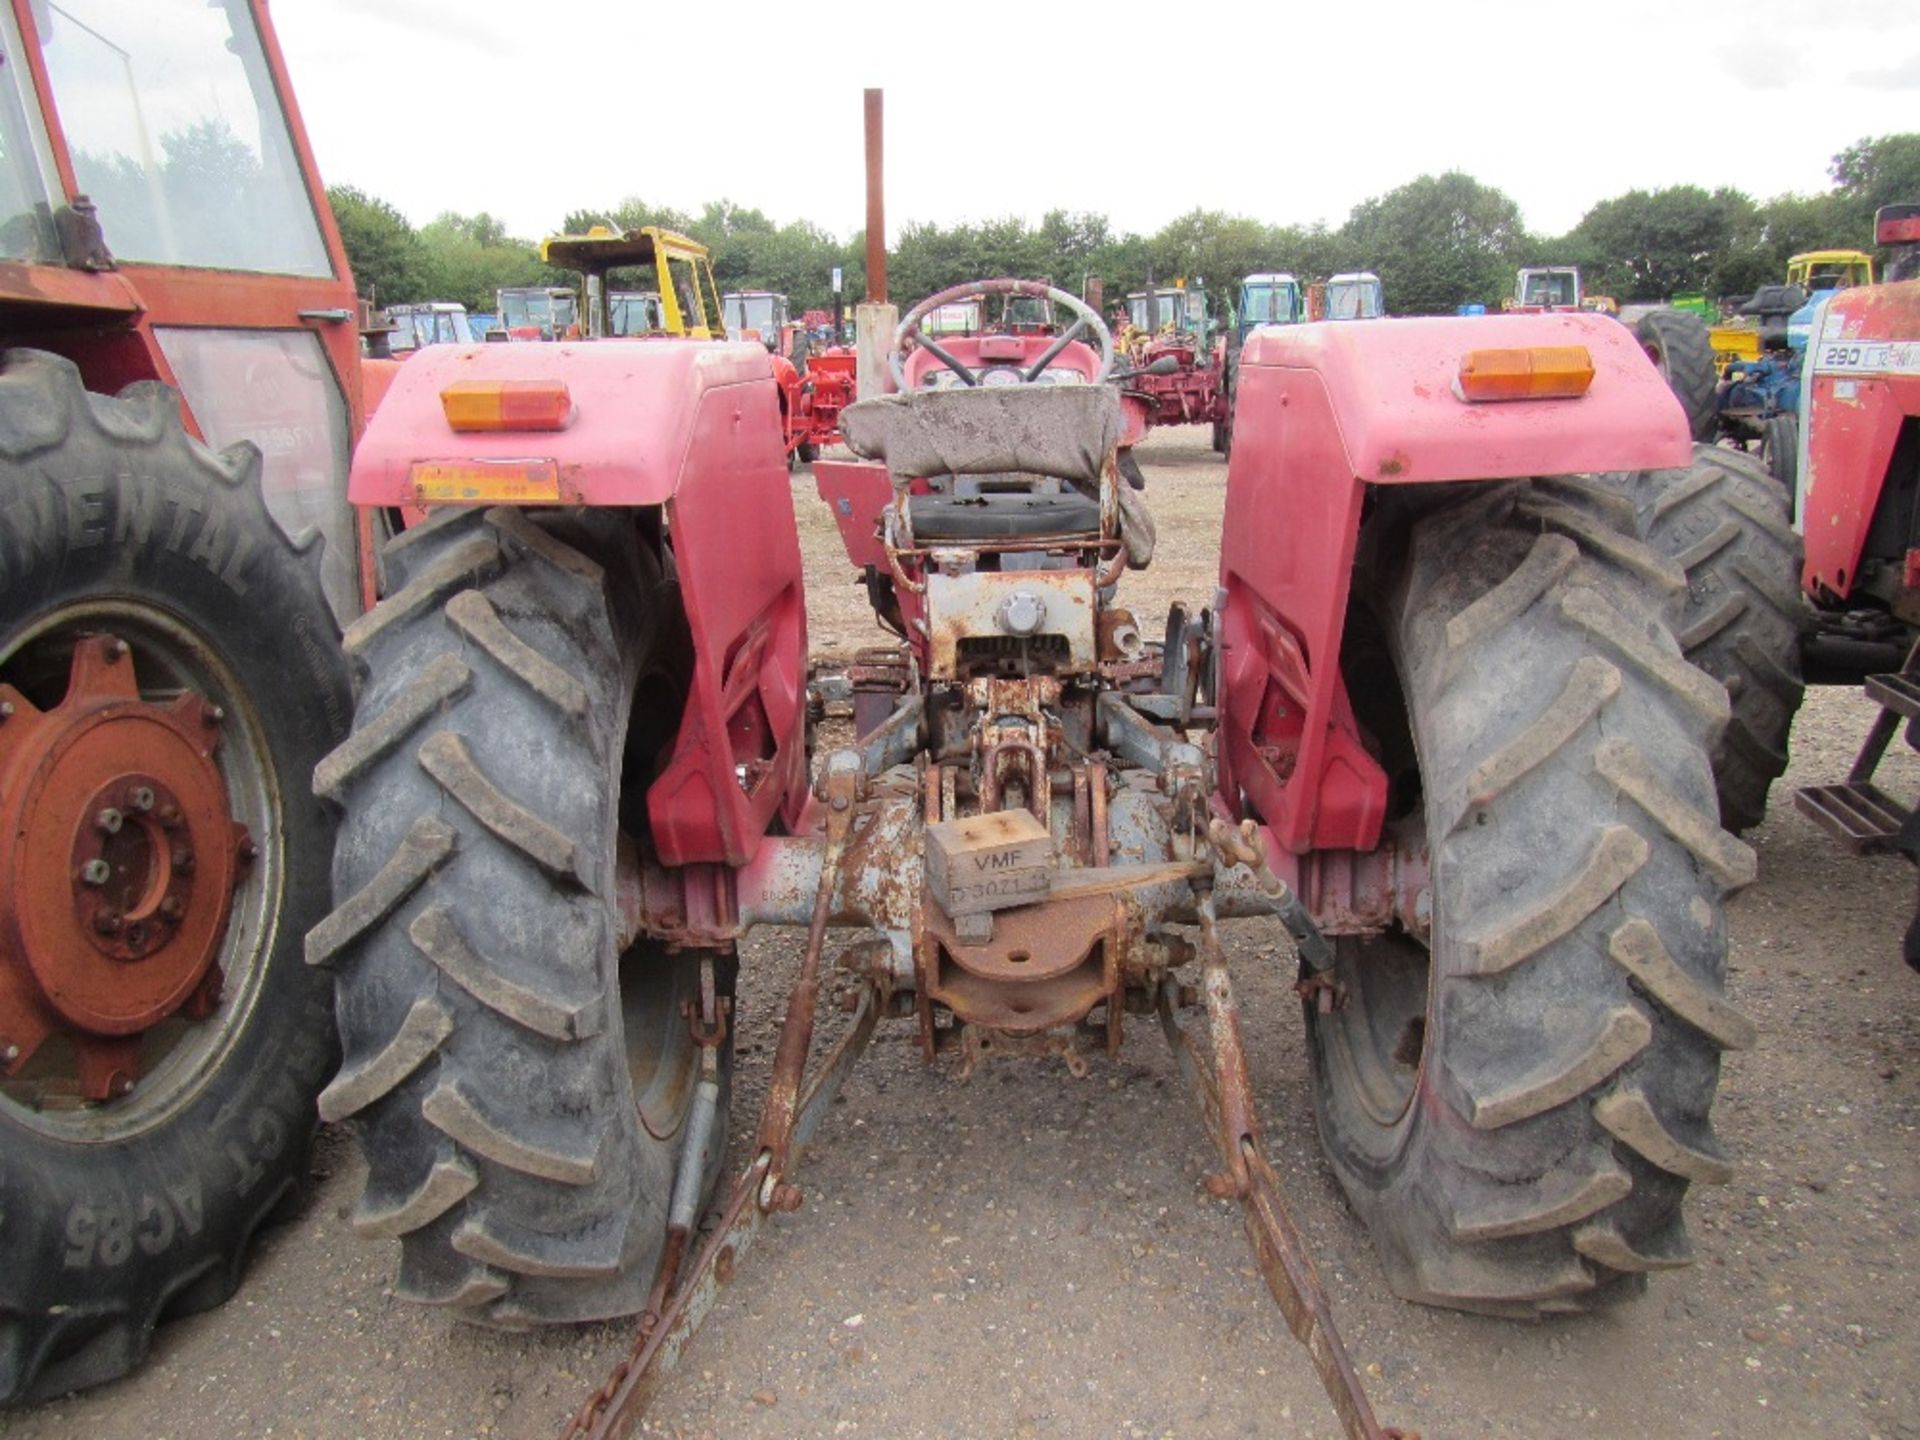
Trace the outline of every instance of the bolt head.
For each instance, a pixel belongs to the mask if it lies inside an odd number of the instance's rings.
[[[182,849],[174,852],[172,859],[172,869],[178,873],[189,873],[194,867],[194,858],[192,852]]]
[[[177,919],[183,912],[183,906],[177,896],[168,895],[160,902],[159,913],[169,919]]]
[[[0,721],[9,718],[16,713],[16,709],[12,702],[8,701],[6,702],[0,702]]]
[[[16,1062],[21,1056],[21,1048],[16,1044],[8,1043],[0,1051],[0,1061],[9,1064]]]
[[[155,795],[151,788],[144,786],[134,787],[130,799],[131,808],[143,812],[151,811],[155,803]]]
[[[119,810],[109,807],[98,812],[95,819],[96,827],[108,834],[117,834],[123,828],[124,818]]]
[[[125,937],[128,944],[135,945],[141,945],[146,938],[145,925],[138,923],[126,926]]]
[[[176,828],[180,823],[181,817],[177,806],[169,803],[160,807],[157,817],[162,827],[170,830]]]
[[[207,705],[203,710],[203,721],[207,726],[212,727],[220,725],[226,717],[226,713],[222,707],[215,705]]]
[[[82,868],[81,877],[84,882],[91,886],[103,885],[110,877],[111,871],[106,861],[97,858],[87,862]]]
[[[104,909],[95,913],[94,925],[97,932],[108,935],[116,933],[121,929],[122,917],[118,912],[108,909]]]
[[[126,656],[128,648],[125,642],[117,637],[109,638],[104,648],[105,657],[109,663],[118,662]]]

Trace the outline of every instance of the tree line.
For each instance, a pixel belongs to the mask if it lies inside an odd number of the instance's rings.
[[[1042,276],[1073,292],[1098,275],[1111,298],[1156,282],[1204,280],[1220,304],[1241,276],[1267,270],[1291,271],[1304,280],[1366,268],[1380,275],[1394,313],[1445,313],[1469,301],[1497,305],[1521,265],[1578,264],[1589,291],[1625,301],[1661,300],[1682,292],[1735,297],[1782,277],[1788,256],[1813,248],[1871,249],[1873,211],[1883,204],[1920,200],[1920,133],[1861,139],[1832,158],[1829,189],[1757,201],[1736,189],[1686,185],[1630,192],[1597,202],[1565,236],[1533,235],[1510,196],[1461,172],[1424,176],[1355,206],[1341,226],[1279,224],[1197,208],[1147,236],[1115,230],[1103,213],[1054,210],[1032,225],[1018,217],[950,225],[909,221],[889,255],[889,289],[905,303],[953,284],[994,275]],[[382,304],[434,299],[491,311],[498,286],[573,283],[575,276],[542,265],[535,240],[511,236],[492,214],[446,214],[416,229],[393,206],[347,185],[328,190],[361,293]],[[630,198],[607,210],[578,210],[563,216],[557,232],[579,233],[596,223],[622,228],[659,223],[707,244],[720,289],[767,289],[789,294],[798,309],[830,306],[830,273],[839,267],[848,304],[864,297],[864,233],[841,240],[808,221],[777,223],[759,210],[719,199],[694,214]]]

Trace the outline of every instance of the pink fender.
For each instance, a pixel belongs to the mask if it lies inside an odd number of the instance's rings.
[[[804,749],[806,641],[801,561],[784,456],[784,437],[770,357],[760,345],[670,340],[614,340],[585,343],[429,347],[399,368],[354,457],[349,496],[362,506],[414,507],[413,465],[420,461],[553,461],[564,505],[664,507],[666,541],[680,583],[694,655],[692,682],[678,733],[647,798],[654,847],[664,865],[747,863],[777,815],[796,824],[809,791]],[[455,379],[564,380],[575,407],[572,422],[557,432],[456,433],[447,425],[439,392]]]
[[[1338,664],[1356,545],[1369,487],[1682,466],[1692,458],[1687,423],[1676,399],[1626,327],[1607,317],[1571,313],[1324,323],[1256,330],[1242,348],[1222,545],[1222,671],[1218,759],[1223,803],[1238,814],[1243,794],[1286,850],[1370,850],[1380,842],[1387,778],[1360,740]],[[1585,345],[1596,370],[1589,392],[1579,398],[1470,403],[1456,395],[1454,383],[1462,356],[1475,349]]]

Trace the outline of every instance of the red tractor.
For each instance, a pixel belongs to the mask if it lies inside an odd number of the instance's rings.
[[[359,1126],[369,1174],[352,1223],[401,1246],[396,1295],[497,1327],[644,1314],[636,1345],[572,1429],[618,1434],[770,1215],[801,1204],[795,1166],[851,1063],[883,1017],[908,1026],[928,1061],[1046,1055],[1078,1075],[1146,1017],[1169,1037],[1199,1094],[1219,1162],[1209,1188],[1242,1203],[1262,1268],[1353,1436],[1380,1436],[1263,1150],[1222,923],[1277,915],[1295,936],[1320,1135],[1400,1294],[1429,1303],[1524,1317],[1608,1306],[1693,1255],[1681,1211],[1690,1184],[1729,1178],[1709,1117],[1722,1051],[1752,1037],[1724,995],[1725,895],[1753,878],[1753,853],[1719,827],[1709,754],[1729,715],[1725,691],[1681,654],[1681,570],[1612,525],[1603,490],[1555,475],[1684,465],[1690,453],[1682,411],[1629,333],[1582,315],[1372,322],[1256,332],[1245,347],[1216,602],[1148,627],[1116,590],[1155,550],[1145,496],[1133,487],[1111,335],[1080,300],[1032,281],[971,288],[1046,299],[1072,320],[1058,335],[927,335],[937,295],[902,316],[891,361],[898,393],[850,405],[841,422],[859,462],[821,462],[817,479],[892,645],[844,676],[857,734],[813,755],[801,567],[770,359],[754,344],[435,348],[406,363],[354,459],[352,498],[376,511],[424,500],[438,511],[385,548],[386,597],[344,637],[362,677],[351,736],[316,769],[315,790],[342,810],[333,911],[307,935],[307,960],[334,977],[345,1058],[320,1107]],[[728,1121],[739,939],[766,924],[806,935],[748,1165],[704,1230]],[[807,1079],[817,997],[830,968],[854,1015]]]
[[[1876,218],[1876,242],[1890,253],[1882,284],[1839,290],[1815,313],[1803,371],[1797,509],[1807,541],[1802,586],[1817,609],[1818,623],[1808,649],[1816,678],[1855,678],[1866,671],[1866,695],[1881,707],[1846,781],[1802,789],[1795,799],[1803,812],[1857,853],[1894,850],[1920,862],[1920,811],[1881,790],[1874,775],[1897,731],[1914,745],[1913,721],[1920,716],[1920,421],[1920,205],[1884,206]],[[1908,963],[1920,970],[1920,913],[1916,913],[1903,948]]]
[[[1147,425],[1207,424],[1218,429],[1226,421],[1228,401],[1205,290],[1180,287],[1129,294],[1127,301],[1129,322],[1122,335],[1122,345],[1131,375],[1122,378],[1126,389],[1139,399]]]
[[[159,1320],[215,1306],[233,1290],[258,1227],[305,1183],[316,1096],[335,1060],[329,979],[301,962],[301,936],[326,913],[333,819],[309,791],[312,767],[344,737],[354,702],[337,635],[359,612],[381,514],[347,506],[346,471],[378,371],[361,361],[354,288],[263,3],[17,3],[0,12],[0,60],[11,79],[0,126],[8,182],[0,208],[5,355],[0,384],[0,1111],[0,1408],[104,1381],[138,1363]]]

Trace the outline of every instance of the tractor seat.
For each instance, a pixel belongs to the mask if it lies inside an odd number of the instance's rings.
[[[1099,535],[1101,527],[1099,500],[1070,490],[1059,493],[993,492],[969,495],[933,494],[911,496],[908,501],[909,520],[916,541],[984,542],[1067,536]]]

